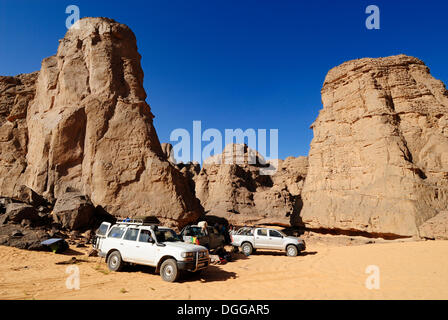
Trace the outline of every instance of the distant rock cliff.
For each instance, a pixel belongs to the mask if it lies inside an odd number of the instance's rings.
[[[419,226],[448,207],[448,93],[443,83],[433,78],[424,63],[416,58],[401,55],[385,58],[356,60],[347,62],[331,70],[326,77],[322,90],[323,109],[312,126],[314,133],[309,155],[309,168],[302,194],[304,204],[301,216],[307,227],[318,229],[349,230],[384,236],[419,236]]]
[[[302,204],[300,195],[307,169],[307,161],[306,157],[295,158],[291,157],[283,161],[279,159],[276,173],[272,176],[260,174],[260,170],[267,163],[259,153],[245,145],[230,144],[224,148],[222,153],[205,160],[202,170],[198,164],[177,164],[178,168],[189,179],[208,216],[214,216],[224,218],[233,224],[241,225],[264,224],[273,224],[287,226],[293,225],[297,226],[301,224],[299,215]]]

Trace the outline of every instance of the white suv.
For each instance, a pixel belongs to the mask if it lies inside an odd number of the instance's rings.
[[[178,280],[181,271],[199,272],[207,268],[209,264],[209,255],[208,250],[204,247],[192,244],[184,243],[172,229],[155,225],[148,225],[140,221],[126,219],[118,222],[114,226],[107,222],[103,222],[97,231],[94,247],[98,252],[99,256],[105,257],[108,267],[112,271],[119,271],[125,263],[131,263],[152,266],[156,267],[156,272],[160,272],[161,277],[166,281],[171,282]]]

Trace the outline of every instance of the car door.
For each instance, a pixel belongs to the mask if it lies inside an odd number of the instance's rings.
[[[135,249],[135,261],[142,264],[154,266],[155,264],[157,251],[157,247],[154,240],[153,235],[150,230],[141,229]]]
[[[270,248],[269,243],[268,234],[268,230],[263,228],[258,228],[260,229],[256,229],[255,234],[255,247],[258,248],[262,248],[266,249]]]
[[[137,240],[139,233],[140,229],[133,227],[129,227],[126,231],[122,239],[122,241],[120,245],[124,248],[121,251],[121,255],[124,261],[131,262],[136,262],[136,259],[138,255],[138,251]]]
[[[278,249],[280,250],[284,249],[283,246],[283,237],[279,231],[269,229],[269,238],[270,248],[274,249]]]
[[[100,249],[100,248],[102,245],[103,240],[106,238],[106,235],[109,230],[111,226],[111,223],[107,222],[103,222],[100,226],[96,231],[95,236],[93,247],[96,249]]]

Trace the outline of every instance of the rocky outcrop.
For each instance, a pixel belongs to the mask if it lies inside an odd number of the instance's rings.
[[[260,169],[267,166],[266,162],[260,154],[244,145],[229,145],[224,149],[222,154],[216,155],[206,160],[200,174],[192,175],[195,183],[196,196],[200,199],[207,215],[226,218],[230,223],[238,225],[263,224],[274,224],[287,226],[300,224],[299,213],[302,205],[300,195],[307,164],[306,158],[289,158],[284,161],[279,160],[276,174],[272,176],[260,174]]]
[[[309,168],[302,194],[303,202],[302,218],[308,228],[316,229],[348,230],[386,237],[403,237],[419,236],[418,227],[448,207],[448,93],[443,83],[433,78],[424,63],[416,58],[401,55],[386,58],[353,60],[331,70],[326,77],[322,90],[323,109],[312,126],[314,133],[309,155]]]
[[[6,197],[15,197],[20,193],[20,189],[24,183],[25,179],[24,172],[27,166],[26,159],[28,139],[28,135],[26,121],[26,117],[29,104],[33,100],[35,93],[35,83],[39,72],[19,75],[15,77],[8,77],[0,76],[0,175],[0,195]]]
[[[53,209],[53,218],[55,222],[60,224],[62,228],[69,230],[79,230],[86,229],[93,224],[92,223],[95,213],[95,208],[89,199],[80,193],[74,192],[67,192],[58,198]]]
[[[448,240],[448,211],[443,211],[438,214],[434,217],[426,221],[419,227],[420,235],[422,238],[440,240]]]
[[[26,220],[30,221],[31,223],[35,223],[42,219],[39,217],[37,210],[32,206],[27,204],[21,203],[11,203],[6,206],[6,213],[1,216],[0,220],[0,224],[5,224],[9,222],[13,223],[18,224]]]
[[[171,164],[175,165],[176,163],[176,162],[173,151],[173,147],[171,144],[167,143],[162,143],[161,145],[162,151],[167,161],[168,160]]]
[[[167,159],[163,152],[153,125],[153,115],[150,110],[143,87],[143,74],[134,34],[128,27],[106,18],[87,18],[79,20],[78,28],[72,27],[60,42],[57,54],[44,60],[35,85],[36,74],[14,77],[0,78],[0,116],[2,153],[0,157],[0,196],[16,196],[16,186],[25,185],[51,202],[63,196],[67,190],[77,191],[90,198],[94,205],[99,205],[112,214],[124,216],[157,216],[163,223],[173,226],[181,226],[198,218],[202,214],[202,209],[185,179]]]

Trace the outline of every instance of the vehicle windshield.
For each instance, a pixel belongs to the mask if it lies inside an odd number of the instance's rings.
[[[287,235],[281,231],[279,230],[275,230],[278,232],[284,237],[287,237]]]
[[[200,237],[205,235],[202,230],[201,227],[195,226],[191,226],[185,230],[185,236],[189,236]]]
[[[176,242],[181,241],[177,234],[172,230],[170,229],[158,229],[155,233],[156,238],[158,243],[167,242]]]

